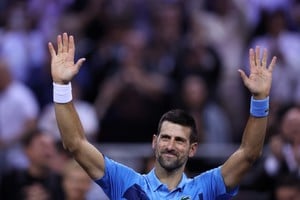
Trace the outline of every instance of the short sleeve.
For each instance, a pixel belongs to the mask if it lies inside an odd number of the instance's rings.
[[[109,198],[114,199],[121,199],[122,196],[129,186],[133,185],[134,183],[139,182],[140,174],[136,172],[132,169],[109,158],[105,156],[104,158],[105,160],[105,169],[104,176],[101,178],[94,181],[99,185],[100,185],[103,190],[107,195]]]

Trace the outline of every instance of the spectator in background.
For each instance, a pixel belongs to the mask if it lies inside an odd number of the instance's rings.
[[[43,200],[58,199],[62,199],[62,194],[61,180],[60,176],[52,171],[50,167],[52,160],[56,154],[55,144],[54,139],[43,131],[38,129],[34,129],[27,133],[23,140],[23,145],[24,151],[29,161],[28,167],[25,169],[12,169],[4,175],[0,188],[0,199],[18,200],[22,199],[27,200],[36,199]]]
[[[185,39],[185,43],[183,47],[183,51],[181,55],[177,64],[179,66],[177,70],[180,77],[179,78],[178,82],[181,82],[184,77],[192,73],[201,76],[205,81],[208,88],[209,92],[208,98],[214,100],[220,100],[220,97],[218,97],[218,90],[221,79],[222,74],[224,70],[220,57],[216,50],[212,46],[206,42],[201,34],[201,30],[196,30],[200,27],[192,25],[193,28],[189,31]]]
[[[176,70],[177,66],[177,58],[181,55],[182,51],[183,35],[185,34],[186,22],[185,16],[182,9],[182,6],[179,1],[151,1],[153,2],[150,19],[151,27],[149,42],[149,45],[147,49],[146,60],[148,64],[154,68],[160,73],[167,77],[177,78]]]
[[[92,191],[93,184],[95,184],[88,175],[76,161],[72,159],[70,159],[66,164],[65,162],[65,166],[62,172],[62,182],[64,193],[64,199],[67,200],[108,200],[108,198],[103,192],[101,193],[97,192],[95,193],[91,193]],[[94,188],[95,192],[96,190],[101,191],[98,189],[100,188],[95,185],[98,188]]]
[[[11,71],[12,77],[17,80],[27,84],[31,79],[32,72],[40,69],[44,65],[42,65],[47,56],[44,46],[45,41],[43,36],[41,32],[35,25],[35,20],[28,11],[27,8],[27,1],[10,1],[7,8],[6,13],[5,20],[5,24],[2,31],[0,42],[1,50],[0,55],[6,58],[7,63]],[[28,53],[36,49],[40,49],[41,50],[33,54]]]
[[[189,74],[191,75],[186,75],[182,82],[181,90],[180,94],[181,102],[180,107],[189,112],[194,118],[196,122],[197,126],[198,132],[201,138],[201,142],[206,143],[229,143],[233,141],[233,137],[232,132],[231,125],[226,112],[223,109],[217,102],[212,99],[209,99],[209,94],[210,90],[208,90],[207,84],[204,79],[200,76],[196,74]]]
[[[266,154],[260,162],[258,162],[253,173],[250,173],[246,185],[248,187],[266,192],[274,189],[276,181],[281,177],[287,175],[291,175],[300,179],[300,115],[300,108],[298,107],[292,106],[285,111],[279,122],[279,126],[277,131],[271,135],[268,142]]]
[[[62,184],[64,192],[64,199],[68,200],[69,196],[73,196],[73,189],[75,188],[79,188],[77,189],[81,190],[82,186],[84,191],[77,191],[82,195],[84,194],[86,200],[104,200],[108,199],[107,197],[101,188],[94,182],[90,179],[90,183],[88,188],[87,189],[87,184],[83,184],[77,183],[75,182],[71,184],[70,181],[72,179],[76,179],[81,178],[85,179],[80,169],[77,168],[77,163],[74,163],[73,157],[72,156],[69,152],[65,150],[61,141],[56,141],[56,151],[55,155],[51,158],[51,163],[50,161],[49,166],[50,170],[62,177],[63,181]],[[64,183],[64,179],[68,179],[68,183]],[[68,170],[73,171],[69,173]],[[67,193],[72,193],[70,194],[65,194]],[[79,173],[76,172],[79,171]]]
[[[164,106],[165,98],[168,88],[168,78],[154,70],[147,68],[144,58],[147,39],[142,31],[129,28],[124,34],[122,38],[122,45],[120,55],[120,63],[115,70],[112,75],[107,78],[100,87],[95,103],[99,119],[102,120],[101,132],[99,136],[101,141],[112,141],[135,142],[148,141],[151,137],[156,128],[156,118],[165,110]]]
[[[191,14],[191,20],[193,25],[193,29],[198,31],[205,42],[215,49],[220,58],[223,67],[221,73],[219,81],[223,83],[218,86],[217,94],[221,101],[224,108],[228,114],[232,125],[234,141],[238,143],[241,136],[240,130],[242,129],[246,121],[247,111],[245,102],[246,102],[244,86],[240,80],[237,71],[241,67],[243,60],[243,56],[245,52],[246,42],[249,32],[249,27],[245,15],[244,8],[240,5],[239,1],[225,0],[212,0],[208,1],[205,1],[203,9],[194,10]]]
[[[63,171],[62,182],[63,187],[64,191],[64,199],[67,200],[85,200],[87,192],[88,192],[92,182],[90,178],[87,174],[80,166],[76,161],[72,160],[71,160],[67,163],[66,163]]]
[[[268,12],[272,12],[278,9],[282,9],[286,12],[288,12],[296,5],[294,5],[297,0],[263,0],[265,1],[257,0],[233,0],[236,2],[241,2],[243,5],[247,17],[248,25],[249,26],[253,28],[257,26],[260,22],[262,20],[261,17],[261,12],[267,11]]]
[[[28,163],[25,155],[24,155],[20,144],[22,139],[28,131],[32,129],[36,125],[37,117],[39,113],[39,107],[36,99],[34,95],[30,89],[23,83],[19,81],[14,79],[8,66],[4,59],[1,59],[0,62],[0,147],[1,153],[5,156],[4,160],[0,164],[0,166],[7,168],[12,166],[17,167],[26,167]]]
[[[293,107],[289,109],[284,115],[281,122],[281,129],[279,133],[274,135],[270,140],[269,145],[271,151],[270,155],[266,158],[265,163],[265,169],[267,174],[275,179],[282,174],[289,173],[294,175],[300,178],[300,125],[299,127],[300,121],[300,107]]]
[[[275,187],[271,196],[270,200],[300,200],[300,179],[299,179],[294,176],[289,175],[285,175],[277,179],[276,182]]]

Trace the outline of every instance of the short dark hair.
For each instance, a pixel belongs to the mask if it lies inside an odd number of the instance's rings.
[[[36,138],[39,137],[39,136],[44,134],[44,131],[41,129],[37,128],[33,128],[33,129],[28,130],[24,135],[21,140],[22,144],[25,148],[31,145],[32,141]]]
[[[179,109],[173,109],[163,114],[159,122],[158,127],[158,136],[160,133],[162,124],[164,121],[168,121],[173,123],[188,127],[191,129],[190,140],[191,143],[198,142],[199,140],[198,134],[197,131],[196,124],[194,119],[190,114],[183,110]]]

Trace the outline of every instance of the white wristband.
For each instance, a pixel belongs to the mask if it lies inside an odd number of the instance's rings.
[[[53,101],[56,103],[67,103],[71,101],[72,99],[72,87],[70,81],[69,83],[65,85],[59,84],[53,82]]]

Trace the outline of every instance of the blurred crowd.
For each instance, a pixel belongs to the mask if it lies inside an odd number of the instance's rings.
[[[40,195],[40,199],[51,199],[49,194],[58,195],[53,199],[75,199],[74,196],[90,199],[105,199],[82,174],[78,165],[73,162],[65,162],[73,159],[65,155],[60,143],[59,131],[56,124],[52,96],[52,81],[50,73],[50,57],[47,47],[49,41],[56,43],[56,35],[66,32],[75,36],[76,48],[76,59],[83,57],[87,59],[76,78],[72,84],[74,101],[86,134],[90,141],[95,143],[112,142],[128,142],[137,143],[150,142],[157,129],[158,120],[163,113],[172,108],[182,108],[187,110],[195,117],[202,144],[239,144],[244,126],[249,114],[249,93],[244,87],[237,69],[248,70],[247,56],[249,48],[258,45],[269,50],[269,54],[277,56],[278,60],[274,73],[272,86],[269,125],[267,130],[266,149],[261,160],[255,164],[254,169],[245,180],[241,189],[267,193],[268,199],[283,200],[285,194],[300,196],[300,39],[300,0],[113,0],[1,0],[0,5],[0,199],[22,199],[19,197],[1,196],[11,193],[18,195],[29,195],[25,199],[34,199],[34,195]],[[83,179],[81,186],[72,186],[72,179],[68,181],[64,177]],[[34,143],[34,138],[38,138],[35,150],[29,150]],[[82,194],[72,194],[72,189]],[[42,132],[45,138],[39,138]],[[53,187],[60,184],[61,188]]]

